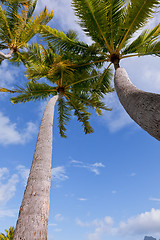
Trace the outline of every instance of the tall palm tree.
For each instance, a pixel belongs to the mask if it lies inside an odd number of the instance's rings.
[[[45,24],[49,22],[52,18],[53,16],[53,11],[49,12],[48,13],[46,8],[42,9],[44,10],[38,15],[40,16],[35,16],[35,18],[32,17],[36,6],[37,0],[30,0],[26,1],[18,0],[11,1],[13,0],[8,0],[6,1],[1,1],[5,3],[5,5],[4,10],[0,4],[0,50],[9,49],[9,53],[7,54],[0,52],[0,62],[1,62],[5,59],[10,59],[13,54],[13,58],[14,62],[16,58],[17,62],[20,57],[20,53],[19,49],[23,49],[32,37],[33,38],[38,32],[39,28],[41,24]]]
[[[8,231],[7,229],[5,230],[6,234],[1,233],[0,236],[0,240],[13,240],[14,228],[15,227],[10,227]]]
[[[94,132],[88,121],[91,114],[88,110],[88,108],[95,109],[98,114],[102,114],[101,109],[109,110],[102,101],[104,95],[102,94],[110,91],[110,85],[111,73],[109,69],[105,75],[98,74],[96,70],[87,67],[75,68],[75,63],[73,64],[73,55],[63,53],[63,55],[57,54],[54,48],[48,46],[45,50],[42,45],[33,44],[28,51],[28,62],[27,77],[31,80],[24,89],[18,88],[15,90],[0,89],[0,91],[6,91],[19,94],[11,99],[12,103],[24,103],[32,100],[36,101],[41,99],[45,99],[51,97],[46,106],[42,120],[39,132],[35,151],[32,165],[27,185],[20,210],[13,240],[26,239],[30,239],[34,240],[47,239],[47,229],[49,208],[51,173],[52,145],[52,128],[55,103],[58,102],[58,122],[59,132],[62,137],[66,137],[66,125],[73,113],[76,116],[78,120],[83,126],[85,134]],[[37,80],[43,77],[47,78],[47,82],[42,83],[38,83]],[[75,61],[78,62],[79,56],[75,55]],[[47,85],[49,81],[52,85]],[[101,79],[101,84],[99,83],[99,79]]]
[[[160,140],[160,95],[152,93],[145,92],[138,89],[131,83],[125,70],[126,69],[120,67],[120,61],[123,59],[138,56],[151,55],[160,56],[160,43],[159,39],[160,33],[160,23],[156,25],[153,29],[144,28],[149,21],[160,6],[160,0],[80,0],[72,0],[72,5],[79,19],[79,23],[87,35],[91,37],[94,43],[91,47],[86,44],[81,45],[77,42],[70,39],[63,33],[45,26],[41,29],[42,36],[53,45],[57,45],[63,49],[69,49],[82,54],[82,56],[87,56],[87,61],[98,62],[99,59],[95,60],[95,56],[100,57],[99,62],[108,62],[114,65],[115,71],[115,88],[120,101],[123,106],[132,119],[142,127],[147,132],[158,140]]]

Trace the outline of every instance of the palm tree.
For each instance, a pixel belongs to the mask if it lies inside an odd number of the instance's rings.
[[[58,55],[54,48],[48,46],[45,50],[41,45],[34,44],[28,48],[28,62],[27,77],[31,80],[24,89],[20,88],[13,90],[1,89],[1,91],[8,91],[12,93],[17,93],[19,94],[11,99],[12,103],[24,103],[32,100],[36,101],[41,99],[45,99],[51,97],[46,106],[39,131],[35,152],[31,169],[19,214],[14,236],[13,240],[26,239],[30,239],[34,240],[47,239],[47,230],[49,207],[50,192],[51,172],[52,146],[52,128],[55,103],[58,102],[58,108],[59,132],[62,137],[66,137],[66,125],[73,113],[76,116],[78,120],[83,126],[85,134],[94,132],[88,121],[91,114],[88,110],[88,108],[95,109],[98,114],[102,114],[101,109],[110,110],[101,102],[104,96],[102,93],[110,92],[110,84],[111,74],[109,69],[105,75],[98,74],[96,70],[86,67],[82,67],[78,69],[74,67],[76,64],[70,61],[70,57],[73,62],[73,55],[63,53],[63,55]],[[37,80],[43,77],[47,78],[47,83],[38,83]],[[78,62],[79,57],[81,56],[75,55],[75,62]],[[49,81],[52,85],[47,85]],[[101,79],[101,84],[99,83],[99,79]]]
[[[58,45],[62,50],[70,49],[70,51],[76,51],[83,56],[87,56],[87,62],[97,62],[100,56],[99,62],[108,62],[114,65],[115,71],[115,89],[121,103],[132,119],[151,135],[158,140],[160,140],[160,95],[152,93],[145,92],[138,89],[131,83],[125,70],[126,69],[120,67],[120,61],[123,59],[138,56],[136,57],[148,55],[160,56],[160,43],[159,39],[160,33],[160,23],[156,25],[153,29],[144,28],[148,22],[154,15],[154,14],[160,5],[160,0],[77,0],[72,0],[72,5],[80,21],[79,22],[86,34],[92,38],[93,42],[93,46],[87,46],[87,44],[80,45],[78,41],[74,41],[70,39],[63,33],[49,27],[43,26],[41,32],[42,36],[53,45]]]
[[[38,33],[39,28],[41,24],[45,24],[47,23],[52,19],[53,15],[53,11],[49,12],[48,13],[46,8],[43,9],[43,10],[39,15],[34,18],[32,16],[34,12],[36,6],[37,0],[32,1],[32,0],[26,1],[18,0],[11,1],[13,0],[9,0],[5,1],[1,1],[5,3],[5,7],[3,10],[1,4],[0,7],[0,50],[9,49],[9,53],[7,54],[0,52],[0,62],[1,62],[5,59],[9,59],[13,56],[13,61],[19,61],[20,56],[20,52],[19,49],[23,49],[30,40],[32,38]]]
[[[5,233],[6,231],[6,235],[2,233],[0,235],[0,240],[12,240],[13,238],[14,231],[14,227],[10,227],[8,231],[6,228]]]

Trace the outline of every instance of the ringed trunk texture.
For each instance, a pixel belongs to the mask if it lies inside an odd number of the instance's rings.
[[[160,141],[160,94],[158,94],[147,92],[140,90],[133,85],[129,79],[127,73],[124,68],[117,68],[115,72],[115,76],[114,81],[116,91],[120,101],[122,105],[131,118],[142,128],[155,138]]]
[[[50,196],[51,174],[51,170],[52,148],[52,132],[54,111],[54,107],[60,95],[56,95],[50,99],[45,109],[40,128],[39,132],[35,151],[28,181],[19,213],[19,215],[16,227],[14,234],[13,240],[47,240],[48,219],[49,211]]]

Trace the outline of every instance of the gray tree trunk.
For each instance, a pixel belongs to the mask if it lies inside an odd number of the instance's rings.
[[[11,48],[8,54],[4,54],[4,53],[0,51],[0,59],[10,59],[14,51],[14,50],[15,49]]]
[[[50,99],[45,109],[40,128],[39,132],[35,151],[28,181],[21,206],[20,208],[19,215],[14,235],[13,240],[47,240],[48,219],[49,211],[50,195],[51,175],[52,144],[52,132],[54,111],[54,107],[60,95],[56,95]]]
[[[115,89],[122,105],[131,118],[142,128],[146,131],[152,136],[158,140],[160,140],[160,94],[156,94],[143,91],[136,88],[131,82],[124,68],[117,68],[115,72],[115,76],[114,81],[115,85]]]

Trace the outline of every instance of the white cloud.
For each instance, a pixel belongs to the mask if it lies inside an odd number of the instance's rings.
[[[7,178],[5,177],[8,176],[9,172],[10,171],[6,168],[0,168],[0,180]]]
[[[112,111],[106,111],[103,113],[102,120],[105,125],[109,128],[110,132],[114,132],[113,133],[121,129],[126,126],[130,125],[134,123],[133,121],[126,112],[120,103],[118,98],[116,94],[117,93],[113,93],[105,96],[105,102],[107,106],[112,108]]]
[[[64,166],[59,166],[55,168],[52,168],[52,180],[60,181],[64,181],[68,179],[69,178],[66,174],[66,170],[65,170]]]
[[[21,176],[23,180],[24,185],[26,186],[29,175],[30,169],[28,169],[24,166],[22,165],[18,165],[16,169],[18,170],[18,172]]]
[[[111,234],[113,230],[112,228],[113,224],[113,220],[110,216],[106,216],[104,219],[100,220],[101,219],[96,219],[90,222],[82,222],[81,220],[77,219],[76,220],[77,225],[81,226],[82,227],[90,227],[95,228],[94,232],[88,234],[88,240],[100,240],[103,235],[106,234]]]
[[[124,235],[132,235],[147,234],[145,235],[151,234],[155,234],[159,233],[160,235],[160,209],[151,209],[151,211],[150,212],[146,212],[134,217],[130,218],[125,222],[121,222],[119,226],[118,233]]]
[[[93,164],[83,163],[82,161],[72,160],[71,161],[71,165],[72,163],[73,167],[83,168],[87,169],[92,172],[96,174],[97,175],[101,174],[100,173],[100,172],[99,168],[103,168],[106,166],[100,162],[97,162]]]
[[[56,228],[52,231],[57,232],[61,232],[63,230],[60,228]]]
[[[88,235],[88,240],[99,240],[103,239],[103,237],[107,238],[108,237],[117,237],[120,239],[131,239],[131,238],[135,240],[138,239],[142,239],[146,235],[153,235],[158,237],[160,234],[160,209],[154,209],[154,208],[150,210],[152,211],[147,212],[147,211],[136,216],[132,217],[125,221],[118,223],[120,224],[116,227],[114,226],[114,222],[112,218],[108,216],[102,219],[96,219],[90,222],[84,222],[79,219],[76,219],[76,223],[81,227],[86,227],[90,229],[90,233]],[[94,226],[94,230],[92,230],[93,228]]]
[[[30,140],[33,134],[35,134],[37,131],[37,127],[33,122],[29,122],[26,124],[26,128],[21,131],[17,130],[17,125],[16,123],[12,123],[8,117],[6,116],[1,112],[0,113],[0,144],[4,145],[15,144],[24,144]]]
[[[73,9],[71,6],[71,0],[65,1],[67,0],[48,0],[42,1],[44,0],[39,0],[37,6],[37,11],[39,12],[46,6],[49,11],[54,10],[54,16],[50,23],[48,24],[50,25],[54,28],[57,28],[58,30],[65,31],[65,32],[71,29],[77,32],[79,37],[81,40],[86,42],[89,44],[92,42],[90,38],[85,35],[80,26],[77,22],[78,22],[78,20],[74,13]]]
[[[64,221],[64,216],[63,215],[59,213],[60,214],[56,214],[55,217],[55,221],[60,222]]]
[[[13,174],[9,179],[8,173],[10,172],[4,168],[3,168],[1,169],[0,170],[1,174],[5,172],[7,172],[7,174],[5,178],[4,179],[4,175],[2,175],[3,177],[0,181],[0,202],[5,204],[13,197],[14,197],[16,190],[16,186],[19,181],[18,175],[17,174]],[[3,178],[3,182],[2,181]]]
[[[0,74],[1,78],[0,87],[8,88],[13,87],[13,84],[17,78],[19,74],[19,71],[17,71],[18,67],[11,66],[7,60],[3,60],[5,61],[2,61],[0,69]],[[4,95],[7,93],[3,93]],[[1,94],[2,96],[2,93]]]
[[[18,210],[16,209],[0,209],[0,218],[7,217],[16,217],[17,215]]]
[[[148,198],[150,199],[148,200],[160,202],[160,198],[155,198],[151,197],[152,198]]]
[[[87,199],[85,198],[78,198],[79,201],[87,201]]]

